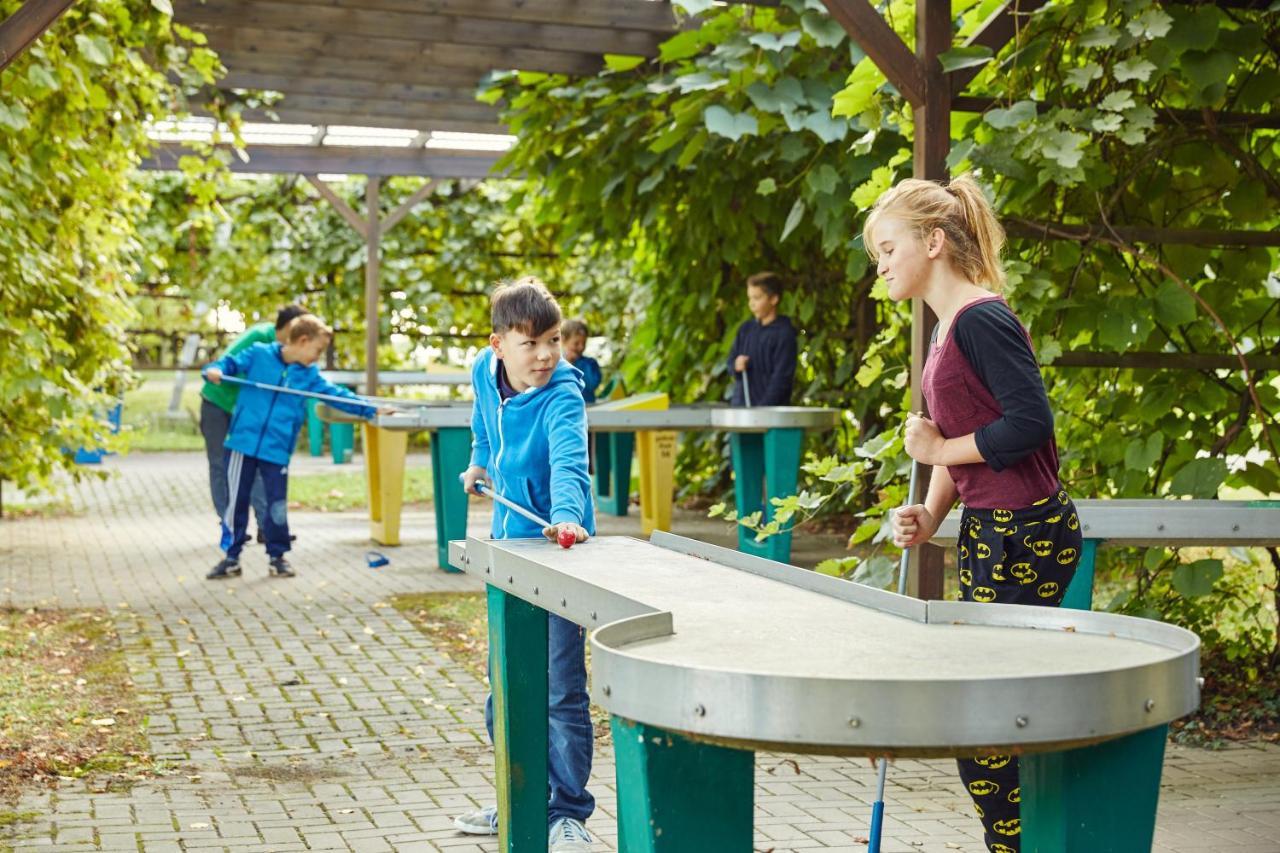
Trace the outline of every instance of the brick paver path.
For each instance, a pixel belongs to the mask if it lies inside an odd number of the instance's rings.
[[[28,796],[17,808],[38,812],[38,820],[0,831],[0,848],[115,851],[496,850],[496,843],[457,835],[449,823],[456,812],[492,801],[492,768],[479,707],[486,687],[386,604],[396,592],[480,589],[476,580],[434,570],[433,524],[427,512],[406,514],[403,547],[388,550],[392,565],[375,571],[364,566],[368,526],[361,514],[294,513],[296,580],[269,580],[261,548],[247,549],[244,578],[214,585],[202,577],[217,555],[200,454],[151,454],[108,460],[118,477],[78,488],[76,517],[0,522],[0,600],[11,606],[109,607],[124,640],[131,671],[147,707],[152,751],[181,769],[119,793],[93,793],[80,782]],[[1280,850],[1280,748],[1242,747],[1216,752],[1173,747],[1166,762],[1156,848],[1163,853],[1255,853]],[[876,778],[867,761],[761,754],[757,762],[756,850],[861,849]],[[900,761],[889,775],[885,851],[979,851],[978,828],[949,761]],[[607,850],[616,848],[612,750],[603,740],[597,746],[593,786],[600,808],[590,824]],[[328,463],[299,456],[293,472],[329,468]],[[603,532],[635,532],[633,520],[610,522]],[[685,529],[702,529],[690,515]]]

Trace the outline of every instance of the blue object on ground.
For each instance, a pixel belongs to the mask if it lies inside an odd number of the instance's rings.
[[[366,559],[367,563],[370,568],[377,568],[388,565],[390,562],[389,558],[379,552],[373,550],[366,552]]]

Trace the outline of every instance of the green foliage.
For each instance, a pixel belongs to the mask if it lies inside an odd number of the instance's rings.
[[[224,305],[251,317],[271,318],[282,303],[298,300],[337,328],[337,363],[341,366],[363,366],[365,241],[308,183],[294,177],[225,181],[206,205],[190,197],[191,178],[181,175],[156,175],[143,179],[155,202],[141,228],[146,251],[137,276],[152,294],[180,296],[186,304]],[[492,181],[472,186],[455,181],[440,188],[383,237],[381,266],[380,363],[384,368],[422,359],[421,346],[429,357],[460,362],[488,336],[488,292],[495,281],[527,274],[540,275],[558,296],[569,317],[584,308],[594,334],[616,333],[633,297],[624,266],[593,252],[588,240],[576,249],[561,250],[547,226],[534,222],[510,182]],[[380,195],[383,217],[419,188],[421,178],[385,181]],[[364,180],[350,179],[332,185],[356,211],[364,212]],[[596,296],[588,306],[582,302],[585,292]]]
[[[197,36],[176,24],[152,0],[96,0],[75,5],[3,73],[0,90],[0,270],[0,477],[25,489],[47,487],[54,472],[70,464],[62,448],[113,446],[105,428],[105,411],[130,383],[129,355],[122,333],[134,317],[127,298],[132,272],[129,259],[136,240],[134,224],[144,213],[147,199],[129,179],[148,147],[144,124],[148,117],[182,111],[184,89],[213,81],[218,61]],[[17,0],[0,0],[0,19],[7,18],[22,4]]]

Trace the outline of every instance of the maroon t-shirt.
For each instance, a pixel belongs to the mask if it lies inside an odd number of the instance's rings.
[[[944,339],[931,341],[922,377],[922,391],[932,417],[945,438],[958,438],[973,433],[984,462],[947,467],[964,505],[978,509],[1022,509],[1058,491],[1058,457],[1051,414],[1029,336],[999,295],[970,302],[958,311]]]

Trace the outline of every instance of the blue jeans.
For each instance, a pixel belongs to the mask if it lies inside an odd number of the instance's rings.
[[[594,811],[595,799],[586,789],[592,765],[594,733],[590,717],[585,664],[585,630],[574,623],[548,612],[548,769],[549,791],[548,816],[549,824],[566,817],[585,822]],[[493,701],[490,693],[485,702],[485,723],[492,742],[493,738]]]
[[[200,427],[205,444],[209,473],[211,497],[215,510],[220,521],[226,517],[229,500],[229,489],[225,461],[225,446],[232,415],[209,401],[201,398]],[[264,519],[267,513],[266,493],[260,476],[254,479],[249,498],[259,529],[265,530]],[[231,535],[224,522],[223,527],[224,538]]]

